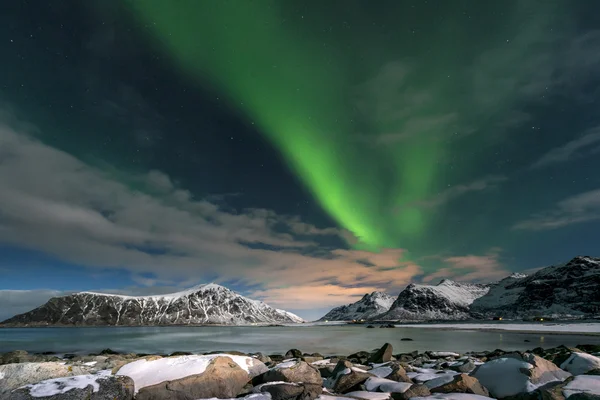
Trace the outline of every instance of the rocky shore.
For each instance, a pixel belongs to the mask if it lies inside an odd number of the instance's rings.
[[[491,398],[515,400],[563,400],[600,399],[600,345],[579,345],[575,348],[562,347],[547,349],[537,348],[527,352],[509,352],[498,350],[460,354],[452,352],[396,353],[387,342],[381,348],[347,355],[325,355],[292,349],[285,354],[245,354],[237,352],[213,352],[206,354],[175,353],[166,355],[120,354],[107,349],[98,354],[76,355],[31,354],[24,351],[14,351],[0,355],[0,399],[23,400],[162,400],[229,399],[238,398],[252,400],[385,400],[426,399],[484,400]]]

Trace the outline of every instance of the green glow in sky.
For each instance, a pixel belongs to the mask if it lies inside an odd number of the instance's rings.
[[[348,2],[345,16],[308,10],[306,14],[285,7],[301,7],[293,2],[261,0],[257,1],[130,0],[131,9],[145,25],[150,37],[180,71],[198,84],[212,87],[223,100],[236,108],[268,138],[326,211],[343,227],[353,232],[365,248],[405,247],[405,240],[414,241],[423,236],[432,217],[430,209],[414,206],[440,191],[440,161],[448,150],[439,133],[451,133],[461,108],[495,109],[496,104],[487,104],[474,96],[478,88],[465,88],[465,82],[474,82],[476,77],[460,63],[471,55],[458,45],[468,39],[473,53],[481,50],[459,19],[435,24],[439,29],[422,49],[409,24],[415,17],[399,10],[397,16],[383,11],[378,15],[380,38],[374,37],[368,26],[344,31],[344,18],[354,15],[357,21],[369,21],[356,2]],[[512,94],[498,97],[498,104],[510,103]],[[415,66],[409,60],[419,53],[421,65]],[[458,101],[469,89],[469,103]],[[386,141],[385,137],[400,137],[405,133],[406,139]],[[385,40],[388,29],[393,29],[395,37]],[[460,71],[469,80],[461,81],[456,77]],[[524,39],[521,49],[531,45]],[[429,14],[419,17],[429,22]],[[397,66],[394,61],[408,59]],[[453,35],[439,34],[450,30]]]

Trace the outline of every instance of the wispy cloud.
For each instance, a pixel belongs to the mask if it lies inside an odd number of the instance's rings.
[[[513,229],[520,230],[524,230],[539,231],[556,229],[570,225],[592,221],[600,219],[600,189],[596,189],[569,197],[557,203],[553,209],[533,215],[529,218],[514,225]]]
[[[587,132],[583,135],[559,147],[552,149],[541,157],[531,165],[532,170],[548,166],[554,164],[567,162],[576,159],[585,157],[593,154],[599,150],[594,145],[600,144],[600,127],[595,127]]]
[[[147,174],[127,176],[128,185],[101,170],[6,126],[1,126],[0,134],[0,242],[47,253],[67,262],[84,267],[116,268],[129,270],[141,285],[149,285],[159,282],[201,281],[207,277],[219,276],[219,281],[237,280],[251,287],[259,287],[255,294],[275,301],[278,305],[298,309],[298,303],[293,300],[303,292],[317,294],[329,305],[331,297],[319,289],[329,284],[332,276],[339,277],[330,293],[341,293],[347,288],[363,286],[370,290],[404,285],[421,272],[417,265],[400,262],[403,249],[385,249],[378,253],[321,247],[318,240],[328,235],[347,237],[348,233],[334,228],[315,227],[294,216],[280,215],[270,210],[250,209],[230,212],[207,200],[194,198],[193,194],[175,184],[169,176],[160,171],[151,171]],[[294,296],[283,295],[294,290]]]
[[[475,192],[479,192],[498,187],[500,183],[505,182],[508,178],[498,175],[493,175],[465,184],[454,185],[440,192],[436,195],[428,199],[419,202],[414,204],[421,207],[432,208],[440,206],[469,193]]]
[[[500,260],[500,249],[493,249],[484,255],[470,255],[445,257],[437,256],[446,266],[439,269],[435,272],[424,277],[423,281],[428,283],[442,278],[448,278],[465,282],[488,282],[508,276],[510,273],[502,264]]]

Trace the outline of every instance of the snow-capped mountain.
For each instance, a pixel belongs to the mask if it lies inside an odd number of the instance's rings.
[[[558,317],[596,315],[600,312],[600,258],[578,256],[566,263],[541,269],[528,276],[521,275],[508,277],[501,281],[484,296],[474,301],[471,307],[473,313],[479,314],[484,317],[494,316],[517,317],[552,316]]]
[[[289,312],[273,308],[262,302],[246,298],[222,286],[215,284],[205,284],[181,292],[170,294],[138,297],[88,292],[82,292],[66,296],[52,298],[45,304],[29,312],[15,316],[3,322],[3,325],[19,326],[70,325],[113,325],[126,326],[188,324],[228,324],[277,323],[295,323],[304,322],[301,318]]]
[[[334,308],[319,320],[322,321],[337,321],[366,320],[385,312],[388,311],[394,301],[394,297],[389,295],[384,292],[378,292],[376,291],[369,294],[365,294],[360,300],[354,303]]]
[[[375,318],[383,320],[428,320],[432,319],[447,320],[470,319],[469,307],[474,300],[486,294],[489,290],[489,285],[460,283],[445,279],[437,285],[430,285],[410,284],[402,291],[387,312]]]

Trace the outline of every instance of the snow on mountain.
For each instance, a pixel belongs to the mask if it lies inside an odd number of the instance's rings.
[[[489,285],[460,283],[445,279],[437,285],[410,284],[402,291],[392,305],[389,311],[376,317],[382,320],[427,320],[432,319],[457,320],[470,318],[469,307],[474,300],[486,294],[489,290]]]
[[[289,323],[304,322],[301,318],[289,312],[273,308],[262,302],[246,298],[222,286],[212,283],[194,287],[177,293],[151,296],[129,296],[89,292],[82,292],[66,296],[52,298],[45,304],[29,312],[15,316],[1,323],[13,326],[78,325],[115,325],[126,326],[188,324],[229,324],[233,325],[259,323]]]
[[[597,315],[600,311],[600,259],[586,256],[578,256],[566,263],[541,269],[528,276],[516,277],[512,276],[504,279],[491,289],[488,294],[476,300],[471,307],[473,312],[486,317],[492,316],[517,317],[551,316],[559,317]]]
[[[369,294],[365,294],[360,300],[354,303],[334,308],[319,320],[321,321],[346,321],[367,319],[388,311],[394,300],[394,298],[384,292],[378,292],[376,291]]]

